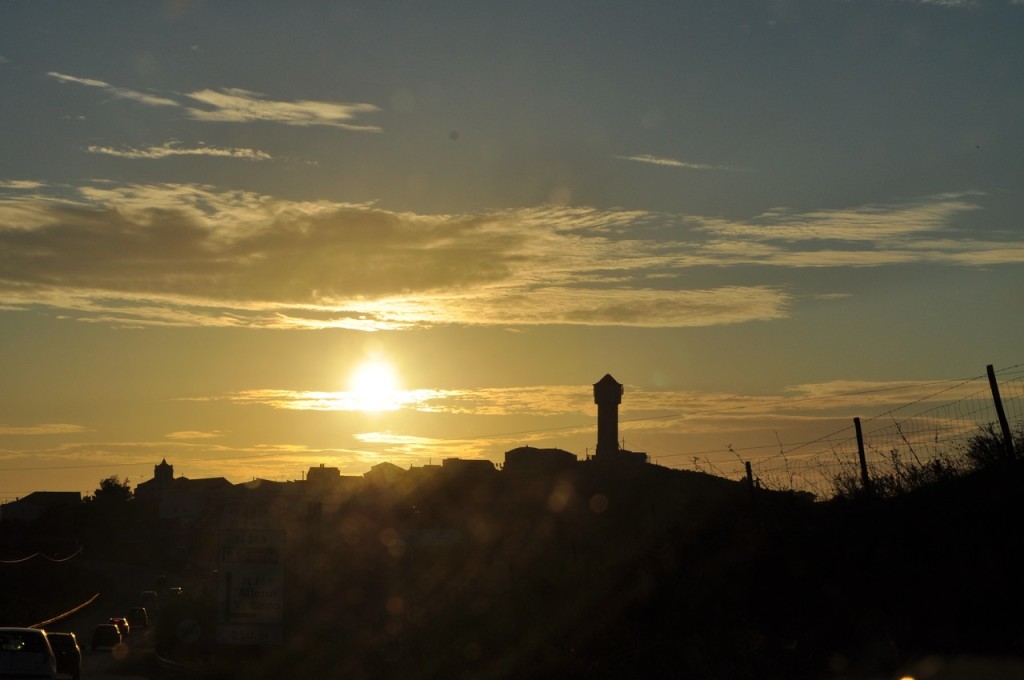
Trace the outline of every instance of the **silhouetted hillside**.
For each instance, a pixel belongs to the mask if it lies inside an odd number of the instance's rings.
[[[1024,658],[1024,626],[1019,619],[1023,541],[1011,522],[1022,514],[1020,464],[1001,465],[930,485],[892,499],[857,498],[815,504],[804,494],[771,492],[704,474],[641,464],[602,464],[592,460],[549,472],[500,473],[470,464],[341,484],[314,505],[292,485],[255,484],[237,491],[237,500],[262,508],[286,529],[284,645],[261,647],[217,646],[216,565],[220,519],[213,513],[183,528],[157,530],[149,506],[131,504],[125,527],[182,542],[188,549],[187,595],[165,610],[158,631],[160,649],[168,655],[205,660],[211,678],[289,676],[340,678],[454,677],[837,678],[887,677],[926,655]],[[125,559],[150,562],[152,542],[139,541],[135,557],[123,535],[105,545]],[[199,621],[200,639],[180,639],[178,622]],[[85,535],[98,536],[94,527],[82,526]]]

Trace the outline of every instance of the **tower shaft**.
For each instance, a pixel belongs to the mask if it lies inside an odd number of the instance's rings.
[[[618,433],[618,407],[621,402],[624,387],[616,381],[610,374],[606,374],[600,381],[594,384],[594,400],[598,407],[598,438],[595,456],[602,458],[619,452]]]

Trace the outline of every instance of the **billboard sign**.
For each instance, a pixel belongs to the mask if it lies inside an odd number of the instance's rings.
[[[220,532],[218,583],[218,618],[217,639],[220,644],[279,644],[283,643],[284,575],[283,553],[285,545],[285,530],[233,525],[229,528],[222,528]]]

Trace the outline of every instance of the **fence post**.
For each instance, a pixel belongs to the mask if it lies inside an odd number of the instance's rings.
[[[752,473],[752,467],[750,462],[746,460],[745,465],[746,479],[746,483],[750,496],[753,497],[754,491],[754,483]]]
[[[1014,445],[1012,435],[1005,413],[1001,399],[993,365],[987,365],[987,373],[996,411],[1003,438],[1005,452],[1008,460],[1013,460],[1015,457]]]
[[[862,486],[865,492],[871,493],[871,485],[866,462],[864,442],[860,418],[855,416],[854,422],[857,441],[859,462],[861,476]]]

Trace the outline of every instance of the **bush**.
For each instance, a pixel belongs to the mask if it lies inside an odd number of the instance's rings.
[[[963,443],[939,452],[931,458],[922,461],[911,447],[908,454],[898,449],[891,449],[887,463],[873,465],[870,472],[871,494],[877,497],[890,498],[902,495],[924,487],[1004,464],[1007,460],[1007,453],[1000,429],[993,423],[988,423]],[[854,498],[865,494],[858,471],[847,468],[832,476],[831,481],[833,497],[843,499]],[[1024,429],[1018,429],[1013,438],[1017,460],[1024,454]]]

